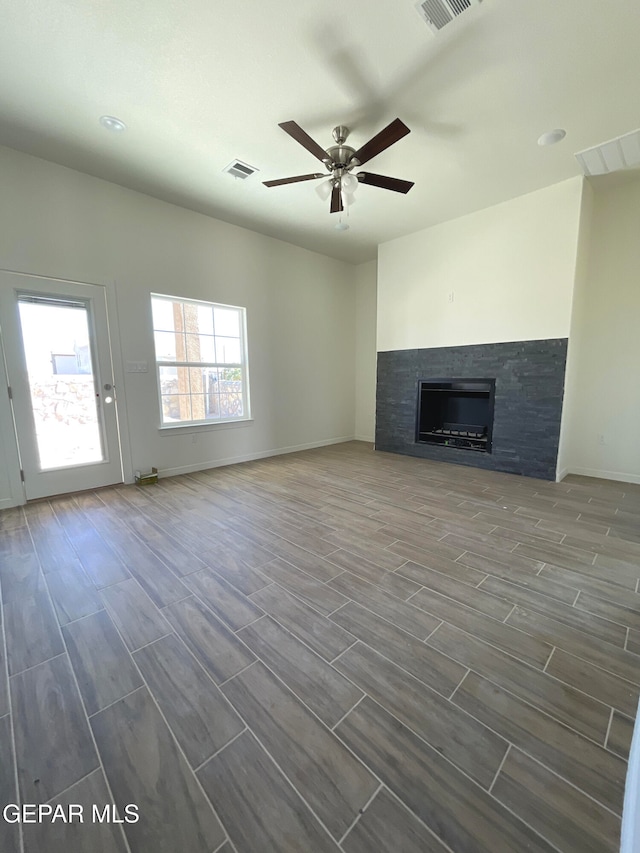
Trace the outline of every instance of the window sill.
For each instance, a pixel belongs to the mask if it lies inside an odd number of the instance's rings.
[[[254,418],[245,418],[241,419],[236,419],[225,421],[218,421],[211,423],[200,423],[196,424],[192,423],[186,424],[164,425],[158,428],[158,432],[162,435],[168,435],[174,432],[178,431],[182,434],[196,433],[204,431],[215,431],[223,429],[247,427],[254,423]]]

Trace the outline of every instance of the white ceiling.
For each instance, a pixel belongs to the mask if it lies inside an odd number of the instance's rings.
[[[245,3],[229,0],[23,0],[3,4],[0,32],[0,143],[353,263],[374,258],[378,243],[580,174],[573,153],[639,127],[638,86],[640,75],[640,3],[625,0],[485,0],[434,36],[416,11],[413,0],[267,0]],[[416,181],[408,196],[360,185],[346,232],[334,231],[336,217],[316,195],[313,182],[268,189],[260,181],[321,170],[323,166],[276,125],[293,118],[324,147],[330,146],[332,126],[342,122],[353,130],[349,140],[356,148],[398,115],[413,132],[366,165],[368,170]],[[236,157],[261,170],[244,182],[221,171]],[[554,148],[537,147],[538,135],[557,126],[567,128],[567,138]],[[116,115],[129,125],[124,134],[107,133],[97,122],[102,114]]]

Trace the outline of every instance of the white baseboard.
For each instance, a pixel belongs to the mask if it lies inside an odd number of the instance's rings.
[[[374,436],[356,435],[353,440],[360,441],[373,444],[374,442]]]
[[[621,472],[609,471],[598,469],[584,468],[569,466],[557,475],[558,482],[569,474],[573,474],[587,476],[602,479],[636,484],[640,484],[640,475]]]
[[[307,450],[355,440],[353,435],[336,438],[281,448],[233,457],[201,462],[190,465],[164,469],[159,469],[158,474],[159,478],[175,476],[234,464]]]
[[[556,473],[556,482],[560,482],[570,473],[572,473],[569,468],[565,468]]]

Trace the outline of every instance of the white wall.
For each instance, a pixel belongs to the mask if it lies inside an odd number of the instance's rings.
[[[376,311],[377,289],[377,264],[376,260],[356,266],[355,273],[356,323],[355,328],[355,435],[357,439],[370,442],[374,442],[375,424],[376,363]]]
[[[561,474],[570,472],[623,481],[640,483],[640,377],[640,181],[636,179],[623,183],[623,176],[613,176],[597,182],[592,201],[593,206],[591,226],[587,239],[588,254],[582,275],[578,276],[570,343],[571,362],[567,376],[567,396],[569,404],[565,410],[563,426],[564,443]]]
[[[585,179],[582,186],[582,194],[572,308],[565,377],[565,386],[556,472],[556,479],[560,482],[569,471],[569,466],[575,439],[575,426],[581,405],[578,387],[580,372],[580,360],[581,356],[580,333],[583,323],[585,308],[586,283],[589,272],[589,259],[593,228],[593,213],[594,205],[592,186]]]
[[[149,361],[150,373],[126,375],[124,391],[132,470],[157,466],[161,472],[170,473],[353,437],[355,416],[355,294],[352,266],[151,198],[86,175],[0,147],[0,268],[84,282],[116,282],[121,360]],[[222,429],[195,428],[188,432],[160,432],[149,302],[150,291],[246,306],[247,314],[253,423]],[[0,423],[5,431],[7,402],[0,393]],[[0,501],[4,500],[2,463],[0,459]],[[10,447],[7,464],[16,467]]]
[[[575,178],[509,201],[383,244],[379,247],[378,276],[377,348],[381,351],[566,337],[569,333],[579,219],[582,178]]]

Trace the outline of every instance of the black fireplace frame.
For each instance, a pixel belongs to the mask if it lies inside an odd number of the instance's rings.
[[[418,380],[415,425],[415,443],[422,445],[436,445],[456,449],[463,449],[483,453],[492,454],[496,378],[473,378],[447,377],[445,378],[426,378]],[[470,431],[442,430],[441,434],[421,432],[421,415],[422,395],[424,390],[447,393],[451,395],[470,396],[478,396],[488,401],[486,433],[480,438]],[[448,425],[446,426],[474,426],[469,424]],[[478,386],[477,388],[455,386]],[[430,438],[423,438],[428,434]]]

